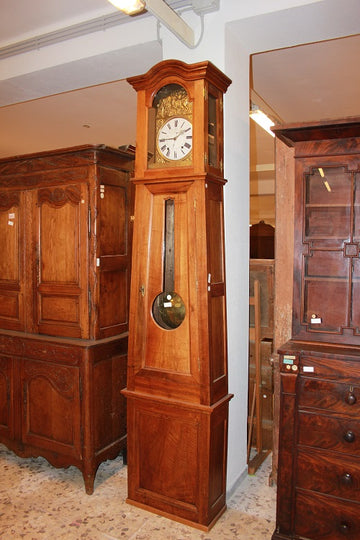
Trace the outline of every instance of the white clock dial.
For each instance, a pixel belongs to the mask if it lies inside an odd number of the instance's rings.
[[[159,130],[157,139],[158,149],[161,154],[166,160],[177,161],[184,159],[188,155],[192,148],[192,125],[190,121],[181,117],[173,117],[166,121]]]

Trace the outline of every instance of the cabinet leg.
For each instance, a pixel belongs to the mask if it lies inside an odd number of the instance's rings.
[[[271,540],[295,540],[295,538],[291,533],[290,537],[289,535],[284,535],[280,533],[275,530],[271,538]]]
[[[91,495],[93,494],[94,490],[95,473],[89,474],[85,474],[87,473],[83,472],[83,476],[84,480],[86,494]]]

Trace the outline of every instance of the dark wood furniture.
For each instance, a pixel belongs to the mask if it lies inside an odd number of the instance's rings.
[[[360,171],[360,118],[319,123],[278,126],[274,130],[278,138],[294,148],[295,164],[295,209],[293,303],[292,338],[279,348],[280,392],[277,522],[273,540],[298,539],[321,540],[359,539],[360,535],[360,449],[359,445],[360,353],[360,319],[357,299],[360,281],[359,263]]]
[[[250,227],[250,259],[274,259],[275,235],[275,228],[271,225],[266,223],[262,219],[258,223],[254,224]]]
[[[254,292],[254,281],[258,280],[260,285],[261,325],[261,339],[273,340],[274,334],[274,279],[275,259],[250,259],[249,270],[249,293],[251,297]],[[250,320],[250,327],[254,327],[254,313],[251,309],[249,314]]]
[[[260,282],[256,278],[253,282],[253,295],[249,295],[249,308],[254,314],[254,325],[249,327],[249,343],[250,347],[249,362],[249,385],[248,408],[248,427],[247,452],[248,474],[254,474],[269,454],[271,446],[265,445],[263,439],[264,429],[264,409],[265,399],[268,397],[272,402],[272,393],[268,396],[266,396],[263,386],[263,378],[264,372],[262,364],[262,346],[263,342],[262,338],[261,319]],[[253,454],[251,456],[251,449]]]
[[[227,368],[224,245],[223,204],[223,94],[230,83],[229,79],[210,63],[187,64],[169,59],[153,67],[148,73],[128,79],[138,93],[137,149],[135,168],[135,213],[130,313],[128,382],[126,391],[128,414],[128,502],[207,531],[226,509],[226,471],[228,404],[231,397],[228,393]]]
[[[264,450],[271,450],[273,446],[273,430],[274,426],[273,415],[274,388],[272,359],[274,328],[274,259],[250,259],[249,272],[250,270],[249,303],[249,385],[248,408],[248,423],[250,427],[251,423],[257,428],[248,431],[248,462],[249,460],[249,448],[256,447],[259,455],[259,446]],[[254,305],[255,287],[257,281],[259,285],[259,309],[260,319],[258,323],[259,331],[254,333],[256,320],[255,313],[258,309]],[[259,426],[257,422],[258,413],[253,413],[255,386],[258,386],[261,416],[261,421]],[[249,474],[253,474],[261,463],[261,460],[254,459],[255,467],[248,465]],[[255,345],[258,339],[258,346]],[[259,428],[262,434],[258,433]],[[261,441],[257,440],[261,437]]]
[[[82,471],[87,493],[92,493],[96,470],[103,460],[113,458],[126,448],[126,403],[120,392],[126,383],[128,303],[131,245],[129,176],[133,166],[132,155],[102,146],[85,146],[0,160],[0,358],[0,441],[21,456],[44,456],[52,465],[64,467],[75,465]]]

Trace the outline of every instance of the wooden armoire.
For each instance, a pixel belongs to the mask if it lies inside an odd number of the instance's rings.
[[[131,204],[129,179],[133,166],[133,155],[100,145],[76,147],[0,160],[0,441],[20,456],[42,456],[57,467],[77,466],[82,472],[87,493],[92,494],[96,470],[101,462],[126,451],[126,409],[121,390],[126,384],[127,345],[131,234],[130,217]]]
[[[272,540],[339,540],[345,538],[356,540],[360,538],[360,313],[359,305],[360,281],[360,117],[341,120],[274,127],[277,138],[292,148],[294,164],[294,208],[293,311],[291,339],[282,345],[279,350],[280,380],[280,409],[276,530]]]

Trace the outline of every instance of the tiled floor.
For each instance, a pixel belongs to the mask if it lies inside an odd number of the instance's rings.
[[[269,486],[268,480],[271,467],[271,456],[266,461],[254,476],[248,476],[228,501],[228,509],[208,534],[129,505],[125,502],[127,487],[126,470],[121,458],[103,463],[100,467],[96,477],[94,494],[90,496],[85,494],[81,473],[74,467],[65,470],[53,468],[43,458],[31,459],[20,459],[0,444],[0,540],[58,540],[62,539],[71,540],[187,540],[270,540],[274,529],[276,488]]]

